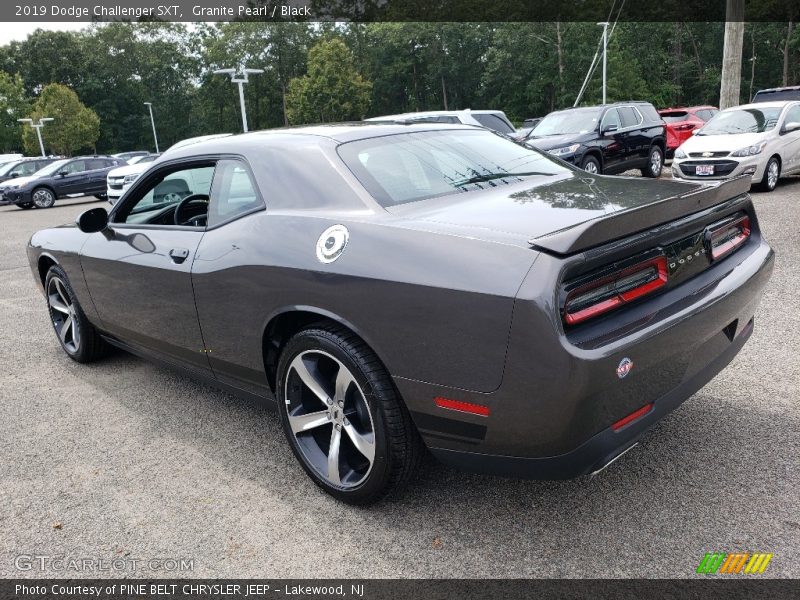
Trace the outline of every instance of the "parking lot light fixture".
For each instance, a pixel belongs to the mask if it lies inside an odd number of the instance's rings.
[[[243,86],[249,82],[249,75],[263,73],[264,69],[259,69],[243,68],[240,75],[237,76],[237,70],[233,68],[227,68],[223,69],[218,69],[213,72],[214,74],[229,75],[231,82],[238,85],[241,113],[244,132],[248,132],[248,127]]]
[[[150,117],[154,138],[156,153],[159,154],[159,148],[154,120],[153,110],[151,102],[144,102],[144,104],[148,106],[149,110]]]
[[[34,123],[31,118],[22,118],[17,120],[22,123],[26,123],[36,130],[38,141],[40,146],[41,156],[44,157],[46,156],[44,148],[41,130],[45,123],[50,122],[54,120],[53,118],[45,117],[40,118],[38,123]]]

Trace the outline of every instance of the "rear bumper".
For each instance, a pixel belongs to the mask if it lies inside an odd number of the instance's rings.
[[[753,324],[752,319],[727,348],[699,371],[666,394],[654,401],[651,409],[643,416],[617,431],[609,427],[598,433],[572,451],[549,457],[523,457],[482,454],[431,447],[431,452],[443,463],[468,471],[519,478],[538,479],[568,479],[599,470],[635,444],[638,439],[657,422],[693,395],[729,364],[752,334]]]

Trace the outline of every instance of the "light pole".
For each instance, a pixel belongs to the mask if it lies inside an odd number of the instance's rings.
[[[53,118],[41,117],[38,123],[34,123],[32,119],[28,118],[18,119],[18,122],[27,123],[36,130],[41,152],[41,157],[46,157],[41,133],[41,129],[46,123],[54,120]]]
[[[154,138],[155,143],[156,153],[159,153],[159,149],[153,113],[152,104],[151,102],[144,102],[144,104],[148,106],[149,110],[150,117]]]
[[[604,26],[603,37],[603,52],[602,75],[602,103],[606,105],[607,93],[606,95],[607,87],[607,53],[608,31],[609,22],[601,22],[596,24]]]
[[[248,126],[246,114],[245,101],[243,88],[244,84],[249,82],[249,74],[259,74],[265,71],[262,69],[253,69],[243,68],[241,72],[241,76],[237,77],[237,70],[232,68],[227,68],[225,69],[218,69],[214,71],[214,74],[220,74],[229,75],[232,83],[238,84],[238,87],[243,127],[243,131],[248,133]]]

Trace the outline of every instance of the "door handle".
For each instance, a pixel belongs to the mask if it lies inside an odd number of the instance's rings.
[[[189,254],[189,250],[185,248],[174,248],[169,251],[169,255],[173,262],[177,264],[181,264],[185,261]]]

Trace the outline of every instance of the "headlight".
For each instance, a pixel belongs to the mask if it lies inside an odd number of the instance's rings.
[[[571,154],[577,151],[581,144],[574,144],[569,146],[552,149],[547,152],[550,154],[556,156],[562,156],[566,155]]]
[[[130,184],[136,180],[139,176],[139,174],[135,174],[131,175],[125,175],[123,183],[126,184]]]
[[[758,154],[762,152],[766,145],[767,141],[743,148],[732,153],[732,156],[739,157],[744,157]]]
[[[674,154],[674,158],[681,159],[686,158],[687,156],[685,152],[680,148],[679,148],[675,150]]]

